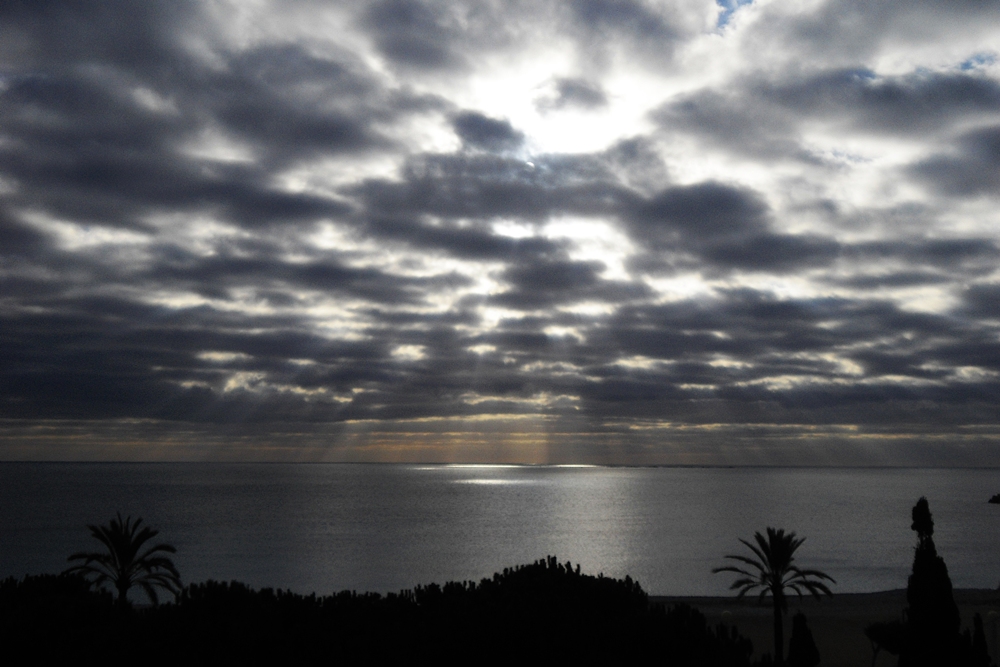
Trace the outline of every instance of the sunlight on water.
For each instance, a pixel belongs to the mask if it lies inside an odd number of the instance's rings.
[[[537,481],[525,480],[492,479],[473,478],[475,479],[467,479],[453,480],[452,483],[463,484],[503,485],[532,484],[538,483]]]
[[[495,469],[499,470],[508,469],[513,469],[525,467],[523,466],[512,464],[445,464],[441,466],[426,466],[418,468],[421,470],[435,470],[443,468],[448,469]]]

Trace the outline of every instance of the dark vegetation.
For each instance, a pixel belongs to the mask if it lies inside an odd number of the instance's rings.
[[[0,580],[0,639],[6,664],[152,664],[236,665],[416,662],[435,664],[634,664],[654,662],[670,666],[750,667],[753,645],[734,628],[721,624],[711,628],[702,613],[687,605],[652,605],[637,581],[587,575],[553,557],[505,570],[487,579],[422,586],[388,595],[345,591],[324,597],[267,588],[256,591],[242,583],[209,581],[184,587],[168,554],[176,551],[167,543],[147,545],[159,532],[119,515],[105,526],[87,526],[105,550],[71,555],[69,561],[82,561],[61,574]],[[933,522],[927,499],[921,498],[912,510],[912,528],[917,534],[912,573],[908,580],[906,608],[898,619],[872,624],[863,631],[873,645],[872,667],[882,650],[899,657],[899,667],[992,667],[980,614],[964,632],[946,566],[933,541]],[[805,539],[768,527],[766,536],[755,532],[755,542],[740,540],[754,556],[727,555],[740,564],[713,569],[740,575],[731,586],[740,597],[755,591],[761,601],[770,596],[774,614],[774,659],[767,653],[755,665],[819,666],[820,655],[804,614],[795,614],[785,664],[782,617],[787,611],[787,592],[833,595],[823,581],[834,581],[826,573],[794,566],[794,554]],[[152,604],[135,610],[127,594],[134,586],[144,590]],[[174,603],[159,605],[157,588],[174,594]]]
[[[26,656],[20,664],[137,664],[139,656],[144,664],[366,664],[399,663],[638,664],[651,660],[664,665],[722,667],[750,665],[751,643],[727,626],[709,627],[704,616],[689,606],[652,606],[638,582],[589,575],[551,558],[506,570],[480,582],[451,582],[441,586],[433,584],[394,594],[343,592],[328,596],[304,595],[273,589],[254,590],[240,583],[207,582],[185,586],[174,602],[137,609],[117,604],[111,594],[91,584],[77,572],[0,581],[0,638],[6,656]]]
[[[180,576],[171,559],[163,554],[177,552],[173,546],[165,543],[146,546],[147,542],[160,533],[149,527],[141,527],[142,519],[138,518],[133,522],[130,516],[123,520],[119,514],[105,526],[87,525],[93,537],[103,545],[105,550],[97,552],[82,552],[71,555],[69,561],[84,561],[69,569],[67,573],[79,573],[98,586],[108,583],[116,590],[118,604],[126,607],[128,591],[135,586],[142,588],[154,605],[158,602],[157,588],[161,588],[175,595],[179,592],[181,584]]]
[[[793,618],[792,632],[789,644],[789,650],[787,663],[789,667],[816,667],[820,662],[820,655],[811,631],[808,626],[804,613],[798,612]]]
[[[890,654],[898,656],[902,649],[904,626],[901,620],[897,619],[892,621],[874,623],[865,628],[864,633],[871,643],[873,652],[872,661],[872,667],[874,667],[879,653],[883,649]]]
[[[987,667],[991,664],[980,615],[976,614],[973,620],[973,630],[962,631],[959,611],[954,599],[952,585],[945,562],[937,553],[933,538],[934,525],[927,500],[922,497],[913,508],[911,529],[918,533],[912,569],[907,588],[907,608],[903,610],[901,619],[871,625],[864,631],[873,646],[873,665],[880,649],[899,656],[898,666],[903,667],[939,667],[943,665],[958,667]]]

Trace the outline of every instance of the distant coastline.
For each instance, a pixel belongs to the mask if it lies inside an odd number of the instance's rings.
[[[858,465],[832,464],[828,465],[768,464],[652,464],[578,463],[487,462],[483,461],[458,462],[430,461],[413,462],[405,461],[274,461],[190,460],[131,460],[125,459],[103,460],[81,459],[49,460],[23,459],[0,459],[0,466],[10,464],[77,465],[148,465],[155,466],[178,465],[261,466],[382,466],[415,467],[426,466],[456,468],[564,468],[651,469],[812,470],[1000,470],[1000,465],[907,465],[897,464],[875,465]]]

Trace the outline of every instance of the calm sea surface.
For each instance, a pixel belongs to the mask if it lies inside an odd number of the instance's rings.
[[[61,571],[70,552],[97,548],[84,525],[105,522],[117,512],[142,517],[179,550],[174,560],[186,581],[237,579],[255,585],[322,593],[345,589],[389,592],[422,583],[483,578],[506,566],[530,562],[550,554],[581,564],[584,572],[634,577],[652,594],[725,595],[731,576],[709,572],[726,554],[744,551],[737,539],[769,526],[782,527],[807,538],[797,554],[799,565],[822,569],[837,579],[836,592],[861,592],[905,587],[916,536],[909,528],[911,507],[922,494],[929,499],[935,522],[935,540],[956,587],[995,588],[1000,580],[1000,506],[985,503],[1000,487],[1000,470],[914,469],[646,468],[313,464],[102,464],[0,463],[0,576]]]

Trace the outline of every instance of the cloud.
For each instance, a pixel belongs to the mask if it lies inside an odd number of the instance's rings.
[[[669,50],[675,42],[683,38],[689,29],[683,13],[684,7],[659,6],[637,0],[583,0],[569,5],[569,12],[577,24],[592,40],[597,39],[606,43],[613,42],[642,49]]]
[[[765,100],[801,115],[826,118],[851,119],[858,128],[882,132],[908,133],[949,127],[966,118],[986,115],[1000,111],[1000,83],[976,72],[920,72],[899,76],[881,76],[868,69],[842,69],[821,72],[803,79],[783,82],[776,85],[763,84],[754,92]]]
[[[414,66],[420,68],[435,68],[460,65],[463,59],[448,47],[452,32],[445,23],[447,18],[441,7],[414,0],[408,0],[403,2],[379,2],[370,4],[365,17],[365,24],[372,32],[381,53],[396,63]]]
[[[1000,393],[997,312],[999,90],[993,5],[986,3],[748,3],[724,12],[713,2],[452,3],[413,2],[238,4],[136,2],[6,5],[0,11],[0,430],[13,435],[0,456],[113,457],[98,433],[121,443],[173,442],[202,458],[298,451],[302,459],[398,459],[416,452],[439,461],[487,457],[615,463],[809,462],[819,439],[824,461],[843,464],[897,436],[912,442],[920,462],[981,461],[928,442],[988,442]],[[878,463],[915,461],[900,447]],[[523,443],[497,455],[487,442]],[[56,435],[33,446],[32,428]]]
[[[370,216],[384,216],[405,212],[411,215],[422,214],[450,218],[488,220],[500,217],[541,220],[555,213],[574,212],[589,215],[605,212],[617,206],[619,197],[630,198],[631,194],[620,186],[601,161],[575,157],[541,156],[530,162],[511,157],[482,154],[430,154],[412,158],[404,167],[401,179],[370,179],[352,192],[360,195]]]
[[[826,0],[806,12],[790,6],[766,5],[756,9],[750,34],[742,43],[749,56],[751,49],[765,49],[767,38],[782,46],[781,55],[805,61],[824,61],[831,65],[873,62],[900,54],[903,59],[932,59],[942,52],[949,53],[957,47],[975,50],[977,46],[989,43],[992,32],[991,23],[1000,13],[994,3],[977,0],[950,2],[943,0],[930,0],[908,3],[904,5],[867,3],[859,0]],[[935,46],[926,49],[929,40],[933,40]]]
[[[632,221],[659,248],[668,246],[680,235],[690,237],[711,239],[746,235],[762,231],[766,228],[767,207],[756,194],[748,190],[714,182],[709,182],[689,186],[673,187],[662,191],[638,208]]]
[[[964,291],[963,298],[966,305],[972,312],[981,317],[987,317],[992,318],[997,317],[1000,312],[1000,284],[979,284],[970,286]]]
[[[542,111],[559,110],[569,108],[588,110],[596,109],[608,105],[608,97],[599,84],[583,78],[556,78],[552,83],[552,91],[538,98],[534,104]]]
[[[755,156],[817,162],[824,159],[805,143],[804,134],[812,123],[823,122],[844,131],[852,130],[862,134],[916,136],[948,132],[978,118],[987,118],[1000,112],[1000,84],[994,79],[974,71],[917,72],[895,76],[880,76],[870,69],[817,70],[804,76],[800,71],[753,76],[736,83],[727,90],[703,89],[674,98],[653,113],[654,120],[665,130],[691,132],[716,144]]]
[[[959,137],[952,152],[940,153],[915,164],[912,169],[913,173],[935,189],[950,195],[965,196],[997,192],[1000,184],[1000,126],[992,126],[964,133]]]
[[[513,128],[509,121],[490,118],[477,112],[466,111],[456,115],[452,122],[456,132],[462,140],[464,145],[481,149],[498,152],[515,149],[523,143],[524,135]]]
[[[510,265],[500,276],[502,280],[510,285],[510,289],[492,296],[490,302],[514,309],[529,309],[550,308],[556,305],[585,301],[607,301],[618,304],[633,300],[640,300],[652,296],[652,291],[641,283],[605,280],[600,275],[606,267],[602,263],[594,261],[534,260],[520,265]]]
[[[687,186],[668,188],[637,207],[629,218],[635,239],[651,252],[667,252],[694,255],[698,262],[707,262],[718,268],[783,272],[805,266],[828,264],[838,256],[840,247],[836,242],[818,235],[776,233],[770,230],[768,206],[759,195],[749,190],[714,182],[708,182]],[[657,262],[648,257],[638,263],[649,269],[655,268]]]

